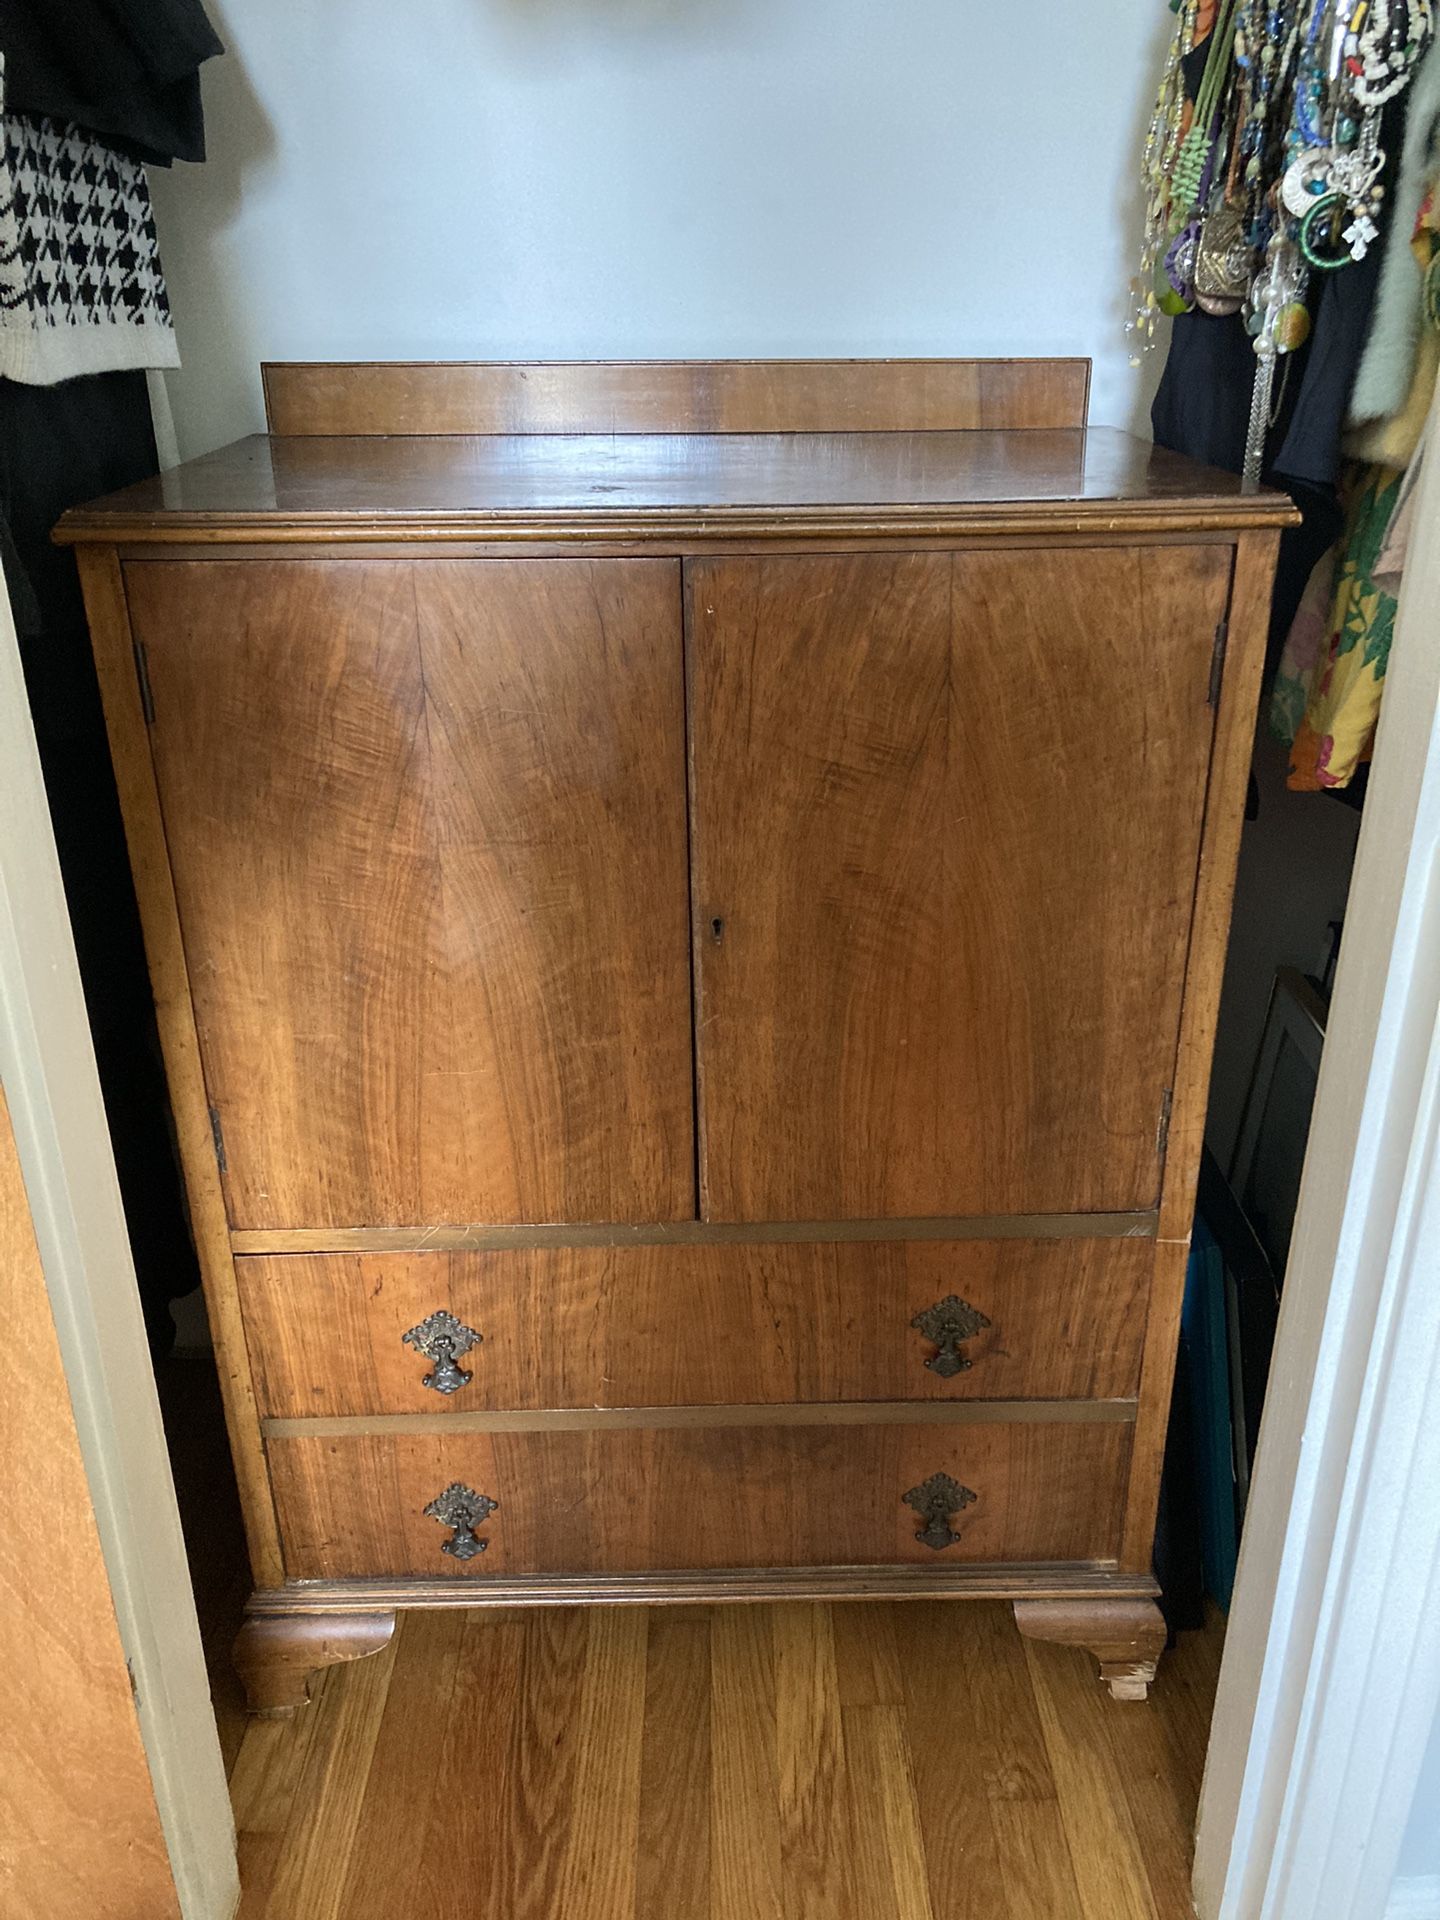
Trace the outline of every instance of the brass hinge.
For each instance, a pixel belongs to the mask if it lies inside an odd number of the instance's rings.
[[[1207,705],[1218,708],[1228,642],[1228,618],[1220,621],[1215,630],[1211,661]]]
[[[212,1104],[208,1109],[213,1142],[219,1169],[223,1175],[227,1170],[227,1161],[221,1121],[218,1110]]]
[[[153,696],[148,669],[148,661],[144,643],[137,638],[132,641],[135,668],[144,718],[147,725],[154,725],[155,713]]]
[[[1156,1145],[1157,1157],[1163,1162],[1167,1153],[1173,1105],[1173,1089],[1167,1087],[1162,1094],[1161,1109],[1157,1128]]]

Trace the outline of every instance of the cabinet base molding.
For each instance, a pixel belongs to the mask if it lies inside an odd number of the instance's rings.
[[[252,1713],[269,1718],[289,1718],[308,1701],[311,1677],[326,1666],[356,1660],[382,1651],[393,1637],[396,1616],[393,1609],[302,1611],[252,1605],[235,1643],[232,1656]],[[283,1599],[282,1595],[268,1595],[267,1600]]]
[[[1015,1620],[1022,1636],[1085,1649],[1097,1657],[1101,1682],[1107,1685],[1114,1700],[1145,1702],[1167,1639],[1167,1629],[1158,1605],[1150,1598],[1040,1598],[1028,1597],[1014,1601]]]
[[[1034,1563],[929,1569],[925,1567],[815,1567],[799,1569],[737,1569],[616,1574],[480,1576],[474,1580],[407,1578],[291,1582],[282,1588],[257,1592],[247,1608],[247,1626],[276,1616],[287,1621],[302,1615],[345,1618],[391,1615],[400,1610],[469,1607],[509,1608],[640,1604],[653,1605],[926,1599],[1040,1600],[1081,1607],[1095,1601],[1146,1602],[1159,1591],[1153,1578],[1116,1573],[1112,1565],[1071,1563],[1048,1565]]]

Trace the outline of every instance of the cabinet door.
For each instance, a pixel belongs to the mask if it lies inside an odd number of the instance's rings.
[[[1187,547],[695,560],[687,564],[702,1201],[705,1217],[740,1221],[1146,1209],[1158,1198],[1160,1115],[1173,1074],[1213,720],[1208,695],[1215,633],[1228,599],[1229,548]]]
[[[260,560],[131,564],[127,589],[153,692],[153,747],[208,1086],[220,1129],[231,1220],[241,1227],[677,1219],[695,1212],[679,569],[669,561]]]

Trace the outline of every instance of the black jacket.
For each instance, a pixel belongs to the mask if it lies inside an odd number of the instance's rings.
[[[0,51],[4,56],[4,104],[6,112],[49,117],[78,124],[118,151],[145,163],[167,165],[174,159],[200,161],[206,157],[198,71],[203,61],[224,50],[198,0],[0,0]]]

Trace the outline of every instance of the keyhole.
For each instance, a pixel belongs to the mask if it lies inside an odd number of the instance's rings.
[[[717,946],[722,942],[724,930],[724,920],[720,917],[714,917],[711,924],[712,939]]]

